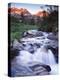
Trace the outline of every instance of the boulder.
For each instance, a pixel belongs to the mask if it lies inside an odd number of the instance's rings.
[[[11,70],[11,76],[14,77],[20,76],[18,77],[23,76],[34,76],[39,75],[37,76],[42,75],[48,75],[50,73],[51,69],[49,65],[45,65],[41,63],[42,64],[38,63],[40,64],[35,63],[37,64],[31,63],[27,66],[26,65],[22,66],[24,65],[20,65],[16,63],[12,65]]]
[[[47,38],[51,40],[58,40],[58,35],[56,35],[52,33],[48,34]]]
[[[15,57],[19,55],[19,51],[20,50],[16,49],[11,48],[10,51],[10,60],[12,61]]]
[[[49,45],[53,48],[57,48],[58,46],[58,41],[56,40],[52,40],[47,44]]]
[[[16,38],[13,42],[13,48],[17,49],[17,48],[19,45],[18,39],[17,41]]]
[[[13,48],[14,49],[23,50],[24,48],[21,42],[17,42],[19,41],[15,39],[13,42],[12,46],[13,45],[12,49]]]
[[[44,36],[42,31],[38,31],[36,34],[37,38],[39,36]]]

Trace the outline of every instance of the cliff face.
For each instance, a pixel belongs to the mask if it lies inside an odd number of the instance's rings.
[[[34,15],[42,17],[48,17],[49,15],[49,13],[45,11],[39,11]]]
[[[17,14],[22,15],[20,14],[27,15],[32,15],[27,9],[23,8],[17,9],[19,8],[9,8],[8,11],[8,13],[15,14]],[[39,11],[36,13],[34,13],[34,16],[45,17],[46,15],[46,17],[50,14],[48,12],[44,11]]]
[[[8,13],[17,14],[22,15],[20,14],[26,15],[30,15],[31,14],[27,9],[21,8],[20,9],[16,8],[9,8],[8,11]]]
[[[38,11],[37,13],[31,14],[27,9],[23,8],[18,8],[20,9],[16,8],[12,7],[14,8],[9,8],[8,11],[9,14],[12,14],[10,15],[18,19],[19,19],[20,23],[21,22],[32,24],[40,24],[40,23],[43,18],[44,17],[48,17],[49,15],[49,13],[45,11]]]

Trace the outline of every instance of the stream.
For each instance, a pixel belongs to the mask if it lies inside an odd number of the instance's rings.
[[[58,46],[58,41],[56,37],[53,33],[49,33],[35,30],[27,30],[29,31],[24,33],[22,38],[20,40],[20,44],[16,39],[13,43],[13,47],[14,49],[18,49],[19,51],[19,55],[15,57],[13,61],[12,60],[12,65],[11,70],[12,76],[18,76],[33,75],[42,75],[46,74],[44,75],[50,74],[51,75],[58,74],[58,59],[57,55],[58,57],[58,53],[56,50],[54,53],[53,48],[55,50]],[[39,66],[38,69],[42,68],[43,71],[46,71],[40,74],[39,71],[34,72],[36,71],[35,70],[33,71],[31,67],[34,65],[36,66],[37,65],[39,64],[40,68]],[[47,64],[51,69],[51,71],[48,71],[48,67],[47,70],[45,68]],[[44,64],[44,68],[43,66]]]

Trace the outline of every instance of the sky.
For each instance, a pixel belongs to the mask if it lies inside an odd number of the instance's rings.
[[[32,4],[20,3],[11,3],[11,7],[22,8],[23,8],[27,9],[30,13],[34,14],[34,13],[39,11],[40,9],[40,11],[45,10],[46,10],[48,9],[44,6],[46,5],[38,4]],[[45,7],[42,9],[41,6]]]

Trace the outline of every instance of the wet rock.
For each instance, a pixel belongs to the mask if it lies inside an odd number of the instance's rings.
[[[53,48],[59,47],[58,46],[58,41],[57,40],[54,40],[50,41],[49,45]]]
[[[10,51],[10,59],[12,60],[17,56],[19,55],[19,50],[17,49],[11,48]]]
[[[40,64],[36,64],[34,65],[29,67],[34,71],[41,70],[39,71],[43,70],[44,67],[49,73],[51,70],[51,69],[48,65]]]
[[[33,47],[32,47],[28,50],[31,54],[35,54],[33,53],[35,52]]]
[[[58,40],[58,35],[56,35],[52,33],[48,34],[47,38],[51,40]]]
[[[38,31],[36,34],[37,38],[39,36],[44,36],[42,31]]]
[[[16,49],[18,49],[16,48],[20,45],[18,41],[18,40],[15,39],[13,42],[13,48]]]
[[[12,47],[11,48],[19,50],[24,50],[24,48],[21,42],[17,42],[19,41],[15,39],[12,44]]]
[[[28,30],[28,31],[23,33],[23,37],[33,37],[44,36],[42,31],[32,30]]]
[[[42,75],[48,75],[49,74],[51,70],[50,66],[42,64],[39,63],[39,64],[30,63],[27,67],[27,65],[22,66],[24,65],[14,64],[12,65],[11,69],[11,73],[13,73],[10,75],[14,77],[15,76],[34,76],[39,75],[37,76]],[[32,64],[33,64],[33,65],[32,66]]]
[[[12,77],[23,76],[28,76],[33,75],[32,72],[33,71],[26,66],[23,66],[18,64],[14,64],[11,68],[11,75]]]

